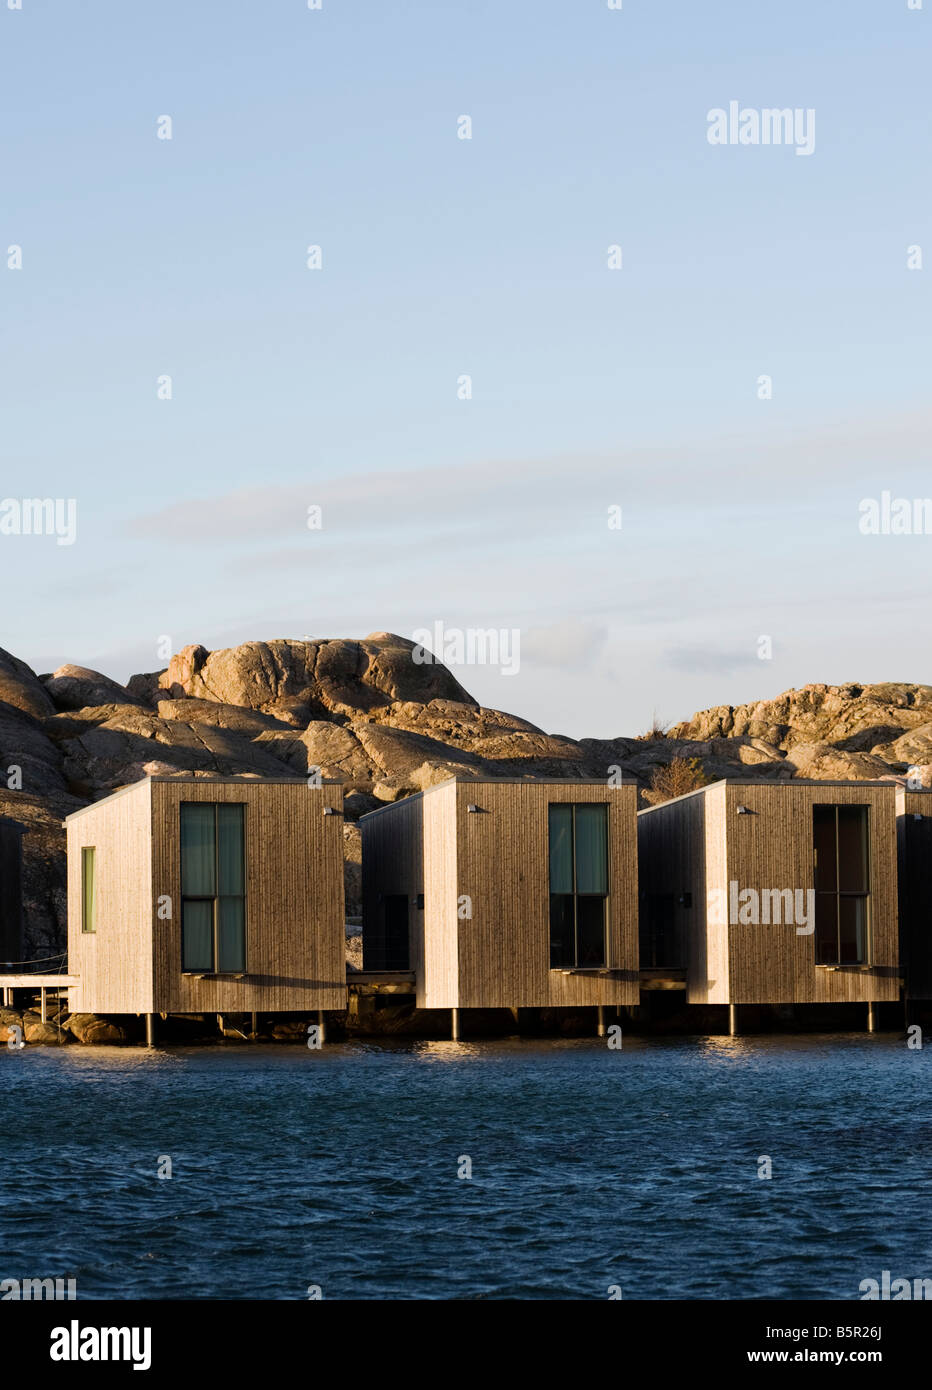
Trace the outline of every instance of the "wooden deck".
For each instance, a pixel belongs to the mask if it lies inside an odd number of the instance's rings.
[[[67,974],[41,974],[37,972],[32,973],[0,974],[0,988],[35,988],[39,987],[62,988],[78,983],[78,976]]]
[[[78,976],[70,974],[42,974],[35,972],[31,973],[0,974],[0,996],[4,1006],[13,1006],[13,991],[17,989],[26,989],[40,994],[40,1014],[42,1022],[47,1022],[47,1011],[48,991],[53,990],[60,994],[78,983]]]

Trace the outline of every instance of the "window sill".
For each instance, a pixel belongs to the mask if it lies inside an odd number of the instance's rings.
[[[815,969],[830,971],[848,971],[869,972],[873,967],[867,963],[836,963],[834,964],[817,964]]]
[[[246,977],[246,972],[224,972],[202,971],[183,971],[181,973],[184,978],[200,980],[244,980]]]
[[[606,967],[551,967],[550,973],[554,974],[573,975],[609,975],[621,973],[612,968]]]

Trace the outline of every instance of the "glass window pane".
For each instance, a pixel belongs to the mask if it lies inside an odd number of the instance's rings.
[[[640,950],[641,963],[647,967],[677,967],[681,964],[677,943],[674,897],[672,893],[649,894],[643,904],[641,917]]]
[[[193,897],[213,896],[216,892],[215,879],[215,808],[212,804],[181,803],[181,852],[182,896]]]
[[[552,969],[570,968],[575,965],[574,913],[574,900],[572,894],[552,894],[550,900],[550,963]]]
[[[840,909],[840,945],[839,964],[861,964],[867,962],[867,938],[868,898],[859,896],[843,896],[839,899]]]
[[[577,914],[577,962],[580,967],[604,967],[606,963],[605,942],[605,898],[600,896],[578,896],[576,900]]]
[[[817,964],[830,964],[837,963],[838,957],[837,925],[837,896],[830,893],[816,893],[815,947]]]
[[[92,933],[96,931],[96,885],[95,881],[96,873],[96,855],[94,847],[83,847],[81,855],[82,885],[82,928],[84,932]]]
[[[603,805],[576,805],[575,811],[576,892],[582,893],[606,894],[608,890],[607,845],[607,807]]]
[[[182,969],[186,971],[213,971],[213,903],[209,901],[185,901],[183,905],[182,938]]]
[[[836,860],[835,807],[830,805],[813,806],[813,822],[815,865],[815,891],[832,892],[836,890]]]
[[[572,835],[572,805],[550,805],[549,812],[550,890],[552,894],[571,894],[573,890]]]
[[[218,894],[223,895],[242,895],[245,891],[244,856],[244,807],[240,804],[217,805],[218,871]]]
[[[843,891],[865,893],[869,891],[868,876],[868,808],[864,806],[839,806],[838,811],[839,890]]]
[[[409,969],[409,900],[407,895],[396,894],[386,896],[384,907],[384,963],[381,968],[389,971]]]
[[[222,972],[240,972],[245,970],[245,921],[244,900],[240,897],[226,897],[220,899],[218,904],[219,932],[218,957],[218,969]]]

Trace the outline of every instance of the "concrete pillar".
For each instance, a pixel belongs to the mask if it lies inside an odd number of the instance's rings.
[[[606,1036],[605,1006],[599,1005],[597,1008],[597,1036],[602,1037]]]
[[[867,1030],[870,1034],[876,1031],[876,1019],[875,1004],[871,1002],[867,1004]]]
[[[146,1046],[152,1049],[155,1045],[155,1036],[156,1030],[155,1017],[155,1013],[146,1013]]]
[[[323,1010],[318,1010],[317,1013],[319,1032],[320,1041],[322,1045],[326,1040],[325,1014]]]
[[[43,1023],[47,1023],[47,991],[45,986],[40,987],[40,1018]]]
[[[736,1004],[729,1004],[729,1036],[738,1036],[738,1012]]]
[[[456,1041],[460,1039],[460,1021],[458,1008],[451,1009],[451,1036],[452,1040]]]

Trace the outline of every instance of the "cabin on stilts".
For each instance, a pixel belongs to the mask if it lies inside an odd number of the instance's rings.
[[[69,994],[73,1012],[146,1015],[150,1043],[157,1015],[309,1012],[346,1007],[342,813],[343,793],[341,783],[247,777],[151,776],[132,784],[67,817],[69,972],[77,978]]]
[[[873,1026],[875,1003],[898,1000],[901,980],[897,917],[896,786],[891,782],[743,781],[727,779],[641,811],[638,816],[641,899],[641,964],[684,970],[687,1003],[729,1005],[733,1032],[740,1004],[866,1004],[869,1028]]]
[[[593,1006],[603,1030],[607,1006],[638,1004],[636,784],[564,779],[482,780],[453,779],[362,816],[364,971],[410,971],[418,1008],[451,1010],[454,1037],[458,1035],[462,1012],[470,1009],[575,1008]]]

